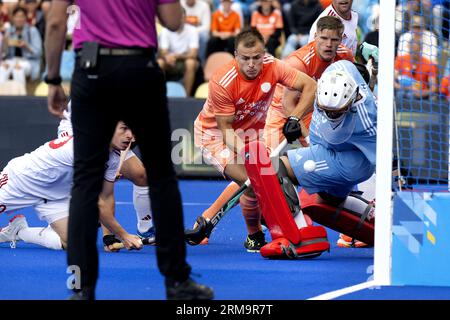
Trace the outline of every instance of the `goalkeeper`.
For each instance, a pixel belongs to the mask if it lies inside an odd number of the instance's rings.
[[[342,60],[332,64],[327,68],[318,82],[317,92],[309,135],[311,146],[288,151],[287,156],[280,157],[287,169],[288,175],[295,184],[300,184],[309,195],[318,193],[325,200],[343,202],[357,184],[368,179],[375,172],[377,120],[377,105],[374,96],[354,64],[346,60]],[[284,132],[289,142],[296,140],[302,135],[300,125],[289,132]],[[309,160],[315,162],[313,168],[303,165]],[[353,210],[362,213],[366,208]],[[333,224],[327,226],[333,229]]]

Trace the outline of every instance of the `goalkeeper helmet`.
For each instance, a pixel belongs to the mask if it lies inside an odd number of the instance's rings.
[[[353,78],[343,71],[334,70],[324,73],[321,77],[318,82],[316,98],[317,100],[317,107],[325,111],[328,115],[337,114],[341,115],[346,112],[350,108],[357,97],[358,93],[358,86]]]

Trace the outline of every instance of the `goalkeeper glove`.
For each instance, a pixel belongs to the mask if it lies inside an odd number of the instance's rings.
[[[374,58],[375,62],[378,62],[378,47],[377,47],[366,42],[363,42],[360,46],[361,53],[365,60],[368,62],[371,56]]]
[[[283,127],[283,133],[288,143],[291,143],[296,140],[302,136],[300,121],[297,117],[291,116],[286,120],[286,121]]]

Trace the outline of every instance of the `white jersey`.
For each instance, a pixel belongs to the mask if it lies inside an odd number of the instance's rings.
[[[71,121],[71,104],[69,101],[68,108],[63,114],[64,118],[60,122],[58,129],[58,138],[45,144],[34,151],[13,159],[8,163],[3,172],[7,173],[9,177],[8,184],[20,194],[48,200],[55,200],[67,198],[69,197],[72,184],[74,156],[73,153],[73,131]],[[106,165],[104,179],[111,182],[115,182],[116,174],[120,161],[120,151],[114,150],[110,152],[109,159]],[[125,159],[126,161],[135,154],[129,151]]]
[[[351,10],[351,19],[347,20],[341,17],[335,10],[331,3],[319,16],[313,24],[310,30],[309,38],[308,42],[313,42],[317,28],[317,21],[321,18],[325,16],[332,16],[340,18],[344,26],[344,30],[342,42],[346,47],[351,49],[354,56],[356,53],[358,43],[356,30],[358,26],[358,15],[355,11]]]
[[[11,160],[3,170],[9,175],[8,184],[20,193],[39,198],[49,200],[57,200],[69,197],[72,184],[73,170],[73,136],[66,136],[46,143],[32,152]],[[120,153],[112,150],[106,168],[104,179],[111,182],[115,182],[115,176],[120,160]]]

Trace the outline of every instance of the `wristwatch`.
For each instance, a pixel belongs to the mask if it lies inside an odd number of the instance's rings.
[[[44,81],[46,84],[55,85],[60,85],[62,83],[62,79],[61,76],[60,76],[53,78],[48,78],[48,76],[46,76],[44,77]]]

